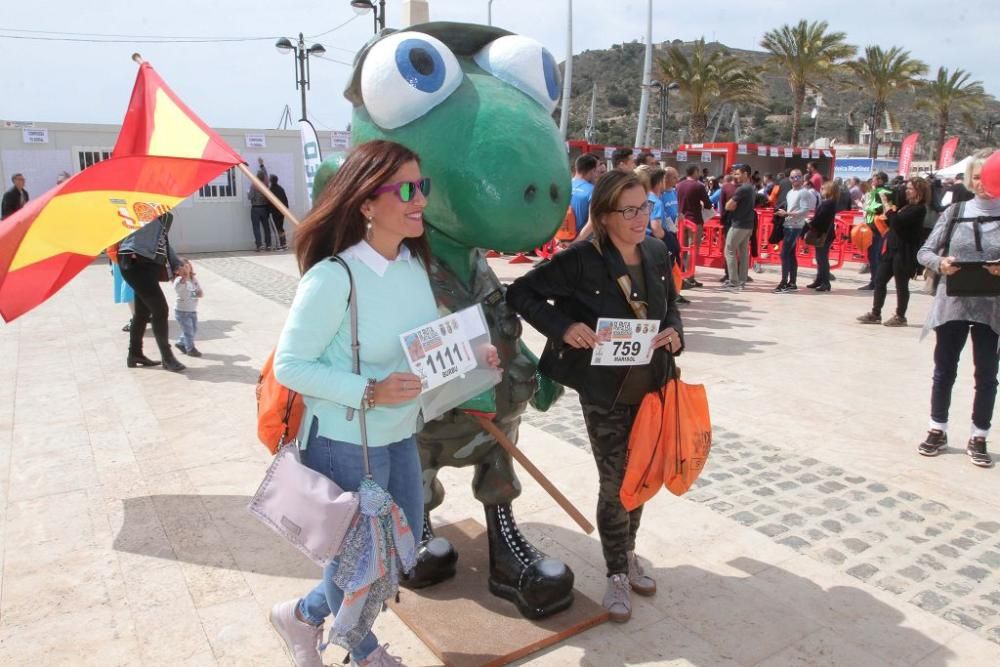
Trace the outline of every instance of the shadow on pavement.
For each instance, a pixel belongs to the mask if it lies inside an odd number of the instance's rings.
[[[650,598],[634,598],[632,624],[641,624],[649,629],[637,631],[633,636],[646,636],[650,651],[621,656],[621,663],[677,662],[710,667],[721,654],[740,664],[801,664],[806,665],[865,664],[857,661],[843,662],[864,655],[881,659],[886,664],[920,664],[924,667],[946,667],[956,655],[931,637],[909,627],[905,615],[858,586],[823,587],[788,570],[747,557],[738,557],[726,563],[749,576],[727,576],[689,565],[650,568],[647,561],[646,572],[658,582],[659,594]],[[558,546],[573,553],[563,557],[587,560],[604,580],[604,566],[599,539],[552,524],[523,523],[523,527],[530,536],[545,535],[547,554],[559,559]],[[606,664],[609,657],[594,641],[587,642],[579,664]],[[653,626],[642,618],[650,613],[649,604],[667,618]],[[691,641],[693,634],[708,640],[714,650],[706,648],[703,641]],[[643,516],[644,524],[655,517]],[[621,628],[629,633],[629,623]],[[532,656],[537,661],[544,653]],[[572,638],[565,644],[576,645]]]
[[[715,335],[719,331],[752,328],[760,318],[755,316],[758,312],[745,303],[734,303],[721,296],[709,296],[709,292],[692,289],[690,297],[693,303],[681,307],[681,315],[684,326],[686,349],[701,353],[725,356],[739,356],[764,352],[764,347],[776,345],[774,341],[762,341],[739,337],[730,337]]]
[[[320,568],[252,516],[247,509],[251,497],[240,495],[154,495],[123,499],[124,517],[122,526],[112,545],[115,550],[199,565],[259,574],[319,580],[321,573]]]
[[[186,370],[183,374],[188,380],[214,383],[233,382],[255,385],[259,377],[259,370],[244,364],[252,359],[247,355],[226,355],[214,353],[203,353],[201,360],[221,363],[208,366],[196,366],[188,365]],[[187,358],[178,353],[178,357],[184,364],[188,362]]]

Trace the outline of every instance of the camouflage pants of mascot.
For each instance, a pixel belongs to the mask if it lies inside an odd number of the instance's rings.
[[[418,435],[425,495],[425,519],[416,572],[404,585],[414,589],[431,585],[453,576],[458,555],[446,539],[434,536],[430,514],[445,499],[445,491],[437,476],[441,467],[474,467],[473,484],[474,497],[484,505],[490,552],[489,588],[494,594],[514,602],[522,614],[529,618],[541,618],[565,609],[572,604],[573,573],[564,563],[548,557],[532,545],[520,532],[515,521],[511,504],[522,492],[510,455],[485,431],[475,417],[461,410],[454,410],[425,425]],[[504,302],[503,289],[482,258],[476,266],[471,288],[464,286],[439,265],[432,267],[431,280],[438,303],[453,311],[477,302],[481,304],[504,370],[502,382],[494,388],[496,407],[495,424],[516,444],[521,415],[535,388],[535,362],[519,350],[521,326],[517,317]]]

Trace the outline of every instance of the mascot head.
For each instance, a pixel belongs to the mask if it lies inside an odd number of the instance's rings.
[[[359,52],[345,96],[353,103],[352,140],[355,145],[374,139],[386,139],[404,144],[421,156],[423,173],[432,177],[434,188],[424,217],[431,230],[464,247],[480,247],[512,252],[538,247],[550,239],[563,218],[569,201],[570,177],[566,149],[551,115],[560,97],[560,76],[554,57],[537,41],[488,26],[439,22],[416,25],[401,31],[384,31]],[[339,161],[332,157],[318,175],[316,187],[321,189]]]

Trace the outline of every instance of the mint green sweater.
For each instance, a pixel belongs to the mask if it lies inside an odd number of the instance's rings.
[[[285,386],[303,395],[305,408],[300,439],[303,445],[314,416],[319,420],[319,435],[335,440],[361,444],[358,414],[350,422],[346,418],[347,407],[360,408],[367,379],[381,380],[394,372],[410,372],[398,335],[439,317],[427,274],[421,263],[404,248],[397,259],[391,262],[373,255],[374,251],[363,242],[340,254],[351,268],[357,292],[361,375],[355,375],[352,370],[350,319],[348,307],[349,284],[347,274],[341,265],[329,259],[312,266],[301,279],[275,353],[274,370],[276,379]],[[418,422],[419,400],[375,408],[367,412],[368,445],[372,447],[388,445],[413,435]]]

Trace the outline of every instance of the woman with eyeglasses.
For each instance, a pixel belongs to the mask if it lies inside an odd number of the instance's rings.
[[[421,535],[424,505],[421,467],[415,437],[419,413],[420,378],[409,372],[399,335],[439,318],[427,271],[431,257],[422,217],[431,181],[422,175],[418,155],[398,143],[375,141],[357,146],[334,175],[296,234],[295,249],[302,277],[275,352],[274,370],[277,381],[304,397],[305,410],[298,442],[303,443],[302,463],[328,477],[344,490],[357,490],[364,475],[359,419],[348,419],[349,410],[365,408],[370,466],[374,481],[394,498],[414,535]],[[321,667],[320,648],[324,619],[339,609],[345,595],[333,582],[338,559],[327,565],[321,582],[304,597],[277,604],[271,611],[271,622],[288,647],[297,666]],[[399,664],[370,632],[349,651],[356,665]],[[349,304],[350,284],[346,269],[331,257],[338,254],[349,266],[356,294],[360,348],[360,375],[353,373]],[[500,364],[494,347],[485,355],[493,366]]]
[[[507,291],[507,303],[548,339],[538,367],[542,373],[578,391],[599,476],[597,522],[607,569],[607,590],[603,602],[613,621],[626,622],[631,616],[630,592],[653,596],[657,583],[644,572],[633,550],[643,508],[627,512],[618,497],[624,475],[629,436],[640,402],[647,393],[660,389],[675,372],[673,357],[684,349],[682,326],[671,272],[673,263],[662,241],[645,235],[650,208],[643,186],[635,175],[610,171],[595,184],[589,212],[595,235],[591,242],[577,243],[515,281]],[[592,365],[592,351],[598,344],[598,318],[656,320],[651,361],[643,365],[617,366]]]

